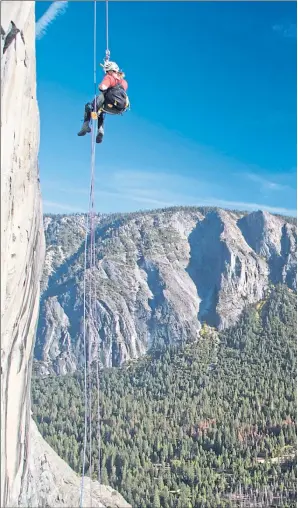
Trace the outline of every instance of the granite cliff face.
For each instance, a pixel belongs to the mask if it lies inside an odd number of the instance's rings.
[[[1,507],[32,506],[79,506],[80,479],[43,440],[31,418],[30,386],[34,343],[38,314],[41,276],[45,250],[38,171],[39,121],[36,92],[35,31],[35,1],[1,1],[1,221]],[[129,506],[120,495],[110,489],[93,482],[92,491],[93,506],[103,506],[124,507]],[[91,506],[87,485],[84,506]]]
[[[93,359],[97,356],[96,342],[100,340],[102,363],[107,366],[122,364],[125,360],[139,358],[155,340],[176,341],[197,338],[203,322],[221,330],[236,322],[245,305],[262,299],[271,283],[283,282],[296,291],[296,226],[294,220],[259,211],[248,214],[218,209],[190,208],[176,208],[165,210],[97,218],[96,241],[96,268],[91,272],[87,269],[87,295],[90,282],[96,289],[96,308],[91,313],[87,296],[87,323],[90,328]],[[37,371],[42,374],[54,373],[61,374],[74,371],[82,361],[83,270],[84,262],[84,216],[48,216],[44,219],[47,248],[40,316],[35,353]]]
[[[1,3],[1,25],[7,35],[10,30],[12,20],[20,31],[1,57],[1,230],[1,410],[2,417],[1,434],[1,506],[13,506],[17,504],[23,480],[27,473],[30,419],[30,392],[32,351],[38,314],[39,298],[39,285],[44,255],[44,240],[38,174],[39,118],[36,98],[34,2],[5,2]],[[2,41],[2,53],[4,48],[4,41]]]

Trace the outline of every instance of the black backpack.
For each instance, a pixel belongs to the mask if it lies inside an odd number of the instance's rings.
[[[121,112],[125,111],[127,103],[127,96],[126,92],[120,82],[113,87],[110,88],[106,91],[105,96],[104,108],[107,112],[111,111],[112,112],[117,112],[121,113]]]

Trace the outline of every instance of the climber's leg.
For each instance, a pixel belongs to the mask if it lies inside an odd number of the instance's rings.
[[[96,139],[96,143],[101,143],[103,139],[104,133],[104,126],[103,128],[104,122],[104,113],[100,113],[100,114],[98,117],[98,127]]]
[[[90,133],[91,131],[89,124],[90,122],[91,117],[92,105],[91,103],[87,103],[85,106],[84,119],[84,121],[81,129],[78,134],[78,136],[83,136],[87,134],[85,133]]]

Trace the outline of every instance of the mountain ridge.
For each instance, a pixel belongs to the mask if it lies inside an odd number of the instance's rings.
[[[96,310],[92,316],[87,307],[87,320],[92,330],[92,359],[97,359],[96,345],[100,340],[102,364],[107,366],[120,365],[125,361],[142,356],[154,341],[162,339],[166,342],[184,340],[197,336],[204,322],[221,330],[236,322],[245,305],[260,300],[270,285],[283,282],[296,291],[296,258],[297,230],[294,218],[287,218],[260,211],[246,214],[242,212],[208,207],[176,207],[159,211],[139,212],[96,217],[96,267],[92,274],[87,267],[87,289],[91,277],[96,286]],[[37,334],[35,356],[42,374],[74,372],[82,360],[83,268],[85,229],[85,218],[83,214],[68,215],[44,216],[47,250],[42,285],[41,311]]]

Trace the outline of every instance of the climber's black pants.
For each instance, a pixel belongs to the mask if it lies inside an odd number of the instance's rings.
[[[96,108],[94,107],[95,105],[95,97],[92,102],[88,102],[85,106],[85,110],[86,120],[89,121],[91,120],[91,112],[100,110],[103,105],[105,100],[104,96],[101,92],[96,98]],[[99,128],[103,125],[104,121],[104,114],[102,111],[98,116],[98,128]]]

